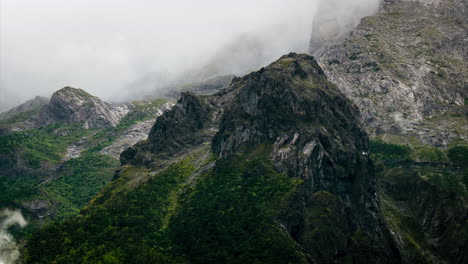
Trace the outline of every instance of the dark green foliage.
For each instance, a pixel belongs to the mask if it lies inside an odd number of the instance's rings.
[[[279,224],[274,220],[285,198],[295,188],[295,183],[283,175],[273,170],[270,162],[260,159],[246,162],[240,157],[225,161],[219,161],[213,174],[207,176],[198,184],[196,189],[185,193],[182,199],[180,207],[170,225],[172,238],[177,246],[177,253],[187,254],[192,263],[299,263],[303,260],[296,248],[295,242],[282,230]]]
[[[186,160],[170,167],[133,190],[129,190],[101,204],[90,207],[83,216],[45,227],[29,239],[26,257],[29,263],[48,263],[54,261],[61,263],[184,263],[188,261],[195,263],[301,263],[303,258],[294,242],[275,220],[282,203],[295,187],[297,183],[272,169],[271,162],[261,159],[246,162],[244,158],[238,157],[231,160],[219,161],[214,171],[203,175],[195,186],[185,185],[189,176],[194,172],[191,162]]]
[[[424,147],[419,149],[414,150],[415,155],[414,155],[419,161],[432,162],[447,162],[447,158],[445,154],[440,150],[436,148],[428,147]]]
[[[371,141],[370,144],[370,150],[372,154],[375,159],[390,160],[404,160],[409,159],[410,154],[410,150],[409,147],[405,146],[398,145],[386,143],[382,141]]]
[[[456,165],[465,167],[468,166],[468,147],[466,146],[457,146],[450,148],[448,152],[448,156],[451,162]]]
[[[58,178],[45,184],[44,188],[51,198],[60,202],[59,215],[61,217],[77,213],[81,207],[85,206],[100,189],[111,180],[113,174],[115,169],[118,165],[118,161],[108,156],[95,153],[84,153],[79,157],[68,161],[63,164],[59,174]]]
[[[106,261],[113,261],[117,263],[174,263],[181,262],[165,255],[161,251],[168,248],[164,230],[164,219],[172,212],[173,198],[180,186],[187,178],[193,170],[190,164],[182,162],[167,169],[136,189],[122,194],[108,203],[91,208],[87,215],[71,219],[59,224],[50,225],[37,232],[28,242],[27,258],[29,263],[48,263],[54,260],[63,263],[97,263]]]
[[[338,64],[342,63],[338,60],[335,59],[328,61],[329,66],[330,65]]]
[[[443,189],[451,191],[460,195],[466,196],[468,194],[466,186],[466,182],[464,182],[464,178],[460,175],[456,173],[449,171],[444,172],[427,172],[426,176],[431,183]]]
[[[76,141],[88,133],[87,131],[81,128],[82,124],[74,124],[70,125],[60,124],[52,124],[47,126],[39,128],[35,130],[30,130],[19,132],[15,132],[5,136],[0,136],[0,154],[10,156],[20,153],[25,160],[25,163],[34,169],[39,169],[42,162],[51,162],[56,163],[60,160],[65,150],[66,146]]]
[[[23,177],[16,177],[14,178],[6,176],[0,176],[0,207],[11,205],[13,201],[20,201],[30,197],[36,194],[38,189],[39,180],[37,178],[29,176]]]

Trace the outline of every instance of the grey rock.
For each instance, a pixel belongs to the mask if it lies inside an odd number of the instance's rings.
[[[368,257],[370,263],[399,263],[399,254],[382,219],[376,188],[376,180],[371,159],[368,154],[368,139],[359,119],[359,110],[334,85],[327,81],[326,76],[312,56],[290,53],[267,67],[240,78],[235,78],[230,86],[211,96],[199,96],[189,93],[183,93],[181,98],[173,108],[159,117],[150,132],[148,139],[128,149],[121,154],[122,165],[146,166],[158,170],[169,160],[178,160],[191,150],[211,142],[212,148],[219,161],[262,146],[271,146],[268,158],[274,162],[276,169],[303,182],[288,203],[287,208],[278,219],[279,223],[301,247],[304,253],[319,257],[314,261],[328,263],[353,254],[354,246],[349,243],[356,232],[363,232],[372,242]],[[331,243],[312,242],[316,237],[309,232],[315,227],[306,219],[314,216],[313,208],[320,200],[320,192],[327,192],[339,205],[340,213],[330,218],[339,222],[345,220],[343,224],[335,227],[342,236]],[[217,169],[218,164],[214,163],[213,170]],[[333,234],[324,232],[325,236]]]
[[[434,117],[446,115],[457,115],[461,117],[459,122],[467,122],[462,116],[466,114],[465,100],[468,96],[468,70],[465,65],[468,61],[466,1],[428,1],[386,1],[379,13],[374,16],[363,19],[357,28],[351,32],[350,36],[340,44],[328,47],[320,59],[320,63],[330,80],[338,85],[339,89],[359,107],[368,132],[373,136],[389,133],[413,136],[430,145],[446,147],[449,143],[466,137],[466,133],[459,135],[453,133],[451,128],[440,133],[437,125],[433,123],[431,131],[422,134],[423,127],[428,127]]]
[[[153,118],[150,120],[144,121],[133,125],[124,131],[119,134],[121,134],[111,145],[104,148],[100,153],[111,156],[117,159],[119,159],[121,153],[128,148],[143,140],[147,139],[149,133],[155,122]],[[155,119],[160,116],[165,112],[168,111],[172,108],[174,104],[168,102],[164,104],[160,107],[155,115]]]
[[[115,127],[118,123],[129,111],[128,105],[112,105],[102,101],[102,100],[89,94],[82,90],[70,87],[66,87],[54,93],[49,103],[41,109],[40,113],[31,121],[36,126],[40,126],[52,123],[84,123],[83,128],[108,128]]]

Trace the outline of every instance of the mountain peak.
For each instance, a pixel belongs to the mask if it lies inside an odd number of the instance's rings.
[[[208,157],[213,156],[216,160],[200,170],[211,170],[215,177],[224,177],[216,174],[223,169],[224,163],[240,157],[264,158],[280,173],[291,179],[295,179],[301,182],[293,196],[287,202],[288,216],[278,219],[286,234],[319,263],[332,263],[337,251],[344,255],[352,255],[356,248],[346,244],[357,231],[374,241],[378,241],[373,246],[369,262],[377,263],[379,259],[393,257],[390,250],[392,243],[381,219],[372,162],[368,153],[368,139],[359,120],[359,110],[329,81],[313,57],[303,54],[292,53],[282,57],[268,66],[240,78],[235,78],[230,86],[213,95],[203,96],[184,93],[176,106],[158,118],[149,135],[148,140],[128,149],[121,154],[121,163],[129,167],[145,165],[149,170],[158,170],[190,153],[207,151],[209,144],[212,149],[200,156]],[[342,210],[326,221],[347,219],[346,224],[336,226],[337,231],[315,236],[314,226],[307,219],[313,215],[313,208],[324,196],[332,198]],[[320,237],[333,237],[338,233],[342,236],[329,245],[320,245]],[[194,173],[189,180],[196,185],[198,173]],[[244,172],[248,175],[255,173],[256,169]]]
[[[81,89],[67,86],[55,92],[52,96],[49,104],[42,108],[35,120],[35,124],[42,125],[58,122],[63,123],[84,123],[84,128],[108,128],[116,126],[122,117],[126,115],[129,111],[128,107],[124,105],[117,106],[109,104]]]

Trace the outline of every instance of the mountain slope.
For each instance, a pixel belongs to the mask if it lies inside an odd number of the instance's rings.
[[[155,118],[170,108],[171,104],[162,99],[149,102],[137,102],[123,106],[113,106],[104,102],[80,89],[67,87],[55,92],[49,103],[36,111],[37,113],[21,120],[14,116],[10,119],[18,121],[3,125],[8,132],[0,137],[0,185],[3,191],[0,195],[0,207],[21,208],[33,225],[38,221],[42,222],[75,214],[107,183],[112,179],[121,151],[146,138]]]
[[[377,14],[366,18],[340,43],[329,47],[319,46],[338,42],[339,38],[328,42],[315,41],[313,46],[318,52],[323,51],[319,62],[329,78],[338,85],[339,89],[358,106],[363,114],[363,121],[372,138],[371,147],[374,162],[378,164],[378,188],[383,206],[385,219],[400,250],[404,263],[466,263],[467,234],[468,226],[465,220],[468,210],[467,200],[468,170],[466,166],[468,154],[466,107],[468,76],[467,68],[468,52],[466,44],[467,26],[467,1],[425,1],[387,0]]]
[[[382,219],[376,188],[376,180],[371,159],[368,153],[368,139],[359,121],[359,111],[326,78],[323,72],[313,58],[306,55],[288,54],[267,67],[241,78],[234,79],[232,85],[213,95],[200,97],[186,92],[172,110],[159,117],[150,132],[148,139],[124,151],[121,156],[122,167],[116,174],[113,181],[83,210],[80,216],[41,230],[28,241],[26,260],[30,263],[57,262],[77,263],[90,262],[131,263],[315,263],[350,262],[399,263],[399,254]]]
[[[451,143],[467,139],[466,102],[468,95],[468,71],[466,67],[468,60],[468,51],[466,43],[467,27],[467,1],[418,1],[397,0],[385,2],[380,12],[373,16],[365,18],[346,40],[339,44],[326,49],[320,59],[320,63],[330,80],[338,85],[341,91],[360,107],[368,131],[373,137],[398,134],[416,138],[425,144],[440,147],[446,147]]]
[[[40,108],[49,102],[49,99],[44,97],[36,96],[36,97],[20,105],[0,114],[0,123],[13,123],[21,121],[37,113]],[[14,117],[17,119],[10,119]]]

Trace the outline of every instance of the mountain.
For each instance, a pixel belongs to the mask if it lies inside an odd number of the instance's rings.
[[[466,111],[467,55],[466,40],[467,4],[466,0],[384,0],[380,9],[375,15],[356,21],[352,15],[335,19],[324,11],[314,18],[311,51],[318,59],[302,54],[285,55],[270,65],[243,77],[225,76],[176,88],[169,96],[180,98],[175,105],[165,100],[143,101],[120,105],[109,104],[79,89],[66,87],[56,92],[47,105],[8,118],[1,123],[0,159],[0,207],[21,208],[32,225],[30,230],[17,231],[20,238],[26,238],[23,259],[24,263],[468,263],[468,155]],[[232,65],[215,63],[213,69],[233,69]],[[336,7],[334,0],[321,5],[324,10]],[[360,15],[370,10],[353,10]],[[222,56],[220,61],[232,58]]]
[[[467,1],[439,1],[427,0],[421,1],[393,0],[384,2],[380,12],[373,16],[364,18],[345,40],[338,44],[327,47],[320,58],[320,63],[330,80],[338,85],[341,91],[359,107],[363,115],[363,120],[371,136],[384,138],[390,142],[394,136],[402,135],[407,138],[414,138],[426,145],[441,147],[446,147],[455,142],[467,140],[466,108],[468,71],[466,67],[468,60],[468,52],[466,38],[468,22]],[[402,141],[394,138],[393,141]]]
[[[49,99],[44,97],[38,96],[36,96],[36,97],[30,100],[5,112],[1,113],[0,114],[0,123],[10,123],[22,121],[22,119],[25,119],[30,116],[35,114],[40,108],[49,102]],[[18,118],[16,120],[12,120],[10,119],[14,117]]]
[[[329,34],[327,40],[316,34],[312,36],[312,50],[321,56],[319,62],[329,79],[350,99],[358,106],[362,114],[362,121],[371,137],[370,149],[377,168],[378,193],[381,198],[384,217],[399,248],[404,263],[467,263],[467,259],[468,205],[468,177],[467,110],[466,105],[468,72],[466,66],[468,59],[468,52],[465,41],[467,33],[467,1],[417,1],[396,0],[385,1],[377,14],[363,19],[349,34]]]
[[[329,82],[313,57],[291,53],[281,58],[269,66],[240,78],[235,78],[231,86],[213,95],[196,95],[185,92],[173,108],[159,117],[145,140],[121,153],[122,167],[117,172],[112,182],[76,217],[41,230],[28,241],[26,258],[29,263],[58,261],[70,263],[115,261],[113,263],[227,263],[328,263],[338,261],[385,263],[399,263],[399,253],[382,217],[373,164],[369,154],[369,141],[359,119],[359,110]]]
[[[32,113],[28,107],[38,100],[37,98],[7,112],[12,115],[1,124],[6,133],[0,136],[0,185],[3,190],[0,195],[0,207],[20,208],[26,214],[31,227],[25,232],[29,232],[39,224],[76,214],[101,188],[111,180],[118,163],[119,153],[141,140],[146,139],[156,117],[172,107],[172,103],[162,100],[134,102],[124,105],[115,105],[109,104],[81,89],[66,87],[54,93],[50,100],[38,99],[48,102],[40,108],[35,107]]]

